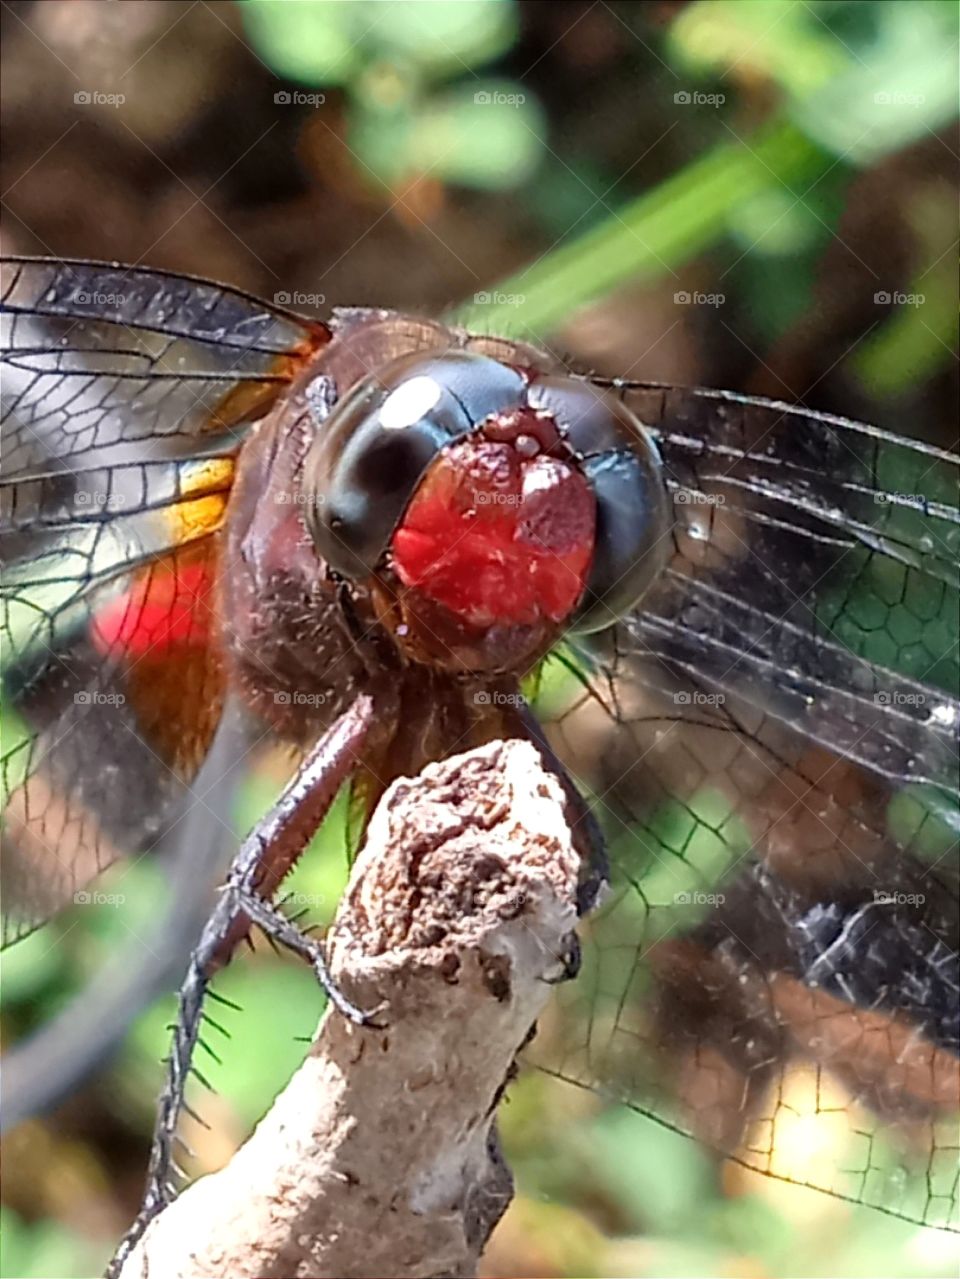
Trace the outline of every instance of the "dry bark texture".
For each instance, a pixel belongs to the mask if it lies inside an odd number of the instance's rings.
[[[325,1015],[307,1059],[249,1140],[224,1169],[197,1182],[153,1223],[123,1269],[123,1279],[178,1279],[319,1276],[468,1276],[512,1194],[512,1179],[498,1151],[495,1110],[517,1053],[562,972],[574,925],[578,862],[564,817],[564,795],[530,743],[509,740],[427,767],[418,778],[395,782],[377,808],[327,944],[334,975],[344,992],[363,1008],[384,1004],[383,1029],[358,1028],[336,1014]]]

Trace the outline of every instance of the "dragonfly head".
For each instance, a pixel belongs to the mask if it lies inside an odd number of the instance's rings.
[[[443,350],[404,357],[350,389],[320,427],[304,467],[311,535],[322,558],[343,579],[368,586],[379,617],[412,659],[470,672],[524,671],[566,632],[602,630],[632,608],[664,565],[670,510],[656,450],[646,431],[615,396],[569,374],[545,374],[465,350]]]

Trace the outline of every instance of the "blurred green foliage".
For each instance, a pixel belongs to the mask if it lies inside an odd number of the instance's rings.
[[[392,188],[423,177],[489,190],[514,187],[535,170],[541,157],[545,118],[533,94],[507,79],[486,77],[475,71],[508,50],[517,33],[517,13],[510,0],[406,0],[401,4],[356,0],[346,5],[335,0],[246,0],[242,10],[250,40],[277,75],[313,89],[338,87],[347,97],[347,143],[355,154],[362,176]]]
[[[10,1208],[0,1208],[0,1236],[2,1243],[0,1250],[0,1274],[3,1279],[88,1279],[101,1272],[108,1257],[103,1250],[91,1245],[79,1232],[63,1226],[48,1217],[29,1224]]]
[[[576,308],[596,300],[627,279],[656,281],[701,252],[728,239],[741,246],[746,297],[760,333],[784,333],[806,308],[817,258],[836,229],[855,170],[932,133],[957,114],[956,7],[948,0],[890,0],[872,5],[818,0],[804,5],[785,0],[700,0],[681,9],[665,43],[676,71],[674,100],[679,110],[698,110],[696,94],[704,81],[720,116],[723,142],[606,219],[595,229],[499,284],[493,295],[511,298],[505,305],[463,305],[455,317],[468,326],[543,339],[567,322]],[[897,309],[856,357],[856,368],[868,386],[880,392],[905,388],[948,358],[956,328],[955,276],[933,280],[935,310]],[[758,131],[740,125],[730,84],[752,85],[758,80],[779,92],[779,111]],[[780,288],[769,288],[771,259],[776,266]]]
[[[533,340],[544,340],[570,319],[579,307],[595,301],[627,281],[654,281],[725,237],[734,211],[757,195],[766,195],[772,186],[811,179],[827,162],[826,157],[789,123],[767,128],[747,146],[726,141],[569,244],[562,246],[489,292],[492,302],[467,304],[453,314],[456,321],[474,330],[522,335]]]
[[[766,78],[781,91],[785,113],[804,133],[838,157],[856,164],[871,164],[890,151],[906,145],[948,122],[957,110],[957,67],[955,54],[955,6],[947,0],[911,0],[854,5],[827,0],[809,4],[786,3],[782,0],[702,0],[685,8],[670,29],[669,45],[678,65],[700,75],[736,71]]]

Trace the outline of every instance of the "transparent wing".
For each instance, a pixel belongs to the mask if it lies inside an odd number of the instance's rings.
[[[543,1067],[690,1132],[748,1166],[931,1224],[956,1226],[960,973],[958,969],[958,562],[957,457],[859,424],[741,396],[624,384],[620,392],[657,436],[674,505],[670,568],[635,614],[578,656],[589,685],[552,727],[556,748],[599,801],[613,855],[610,899],[589,924],[584,973],[561,997],[562,1011],[532,1047]]]
[[[5,941],[14,939],[57,909],[116,856],[153,845],[212,735],[222,705],[214,598],[218,536],[233,475],[233,456],[248,424],[266,412],[309,352],[327,339],[323,325],[311,326],[233,290],[165,273],[89,263],[3,258],[0,315],[3,368],[0,455],[0,568],[2,592],[2,669]]]
[[[196,453],[198,439],[221,438],[258,415],[289,377],[298,357],[327,338],[326,331],[229,288],[164,272],[97,263],[3,257],[0,312],[4,381],[4,475],[14,479],[52,468],[66,472],[94,458],[101,466],[142,456],[145,443],[151,457]]]

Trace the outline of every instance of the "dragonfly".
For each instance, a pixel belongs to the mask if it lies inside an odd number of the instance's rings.
[[[349,779],[362,818],[394,778],[498,737],[530,738],[562,779],[581,835],[581,971],[561,988],[524,1058],[534,1067],[658,1119],[749,1168],[925,1224],[956,1230],[960,976],[958,938],[960,524],[957,451],[774,399],[578,373],[538,346],[397,312],[353,307],[313,320],[221,284],[137,266],[8,256],[2,263],[3,422],[0,467],[5,945],[44,923],[114,861],[159,846],[230,707],[302,754],[324,795]],[[798,1079],[811,1086],[814,1113],[846,1116],[845,1137],[797,1174],[781,1163],[777,1127],[795,1111]],[[300,846],[259,878],[243,924],[278,922],[271,901]],[[304,951],[322,974],[322,947]]]

